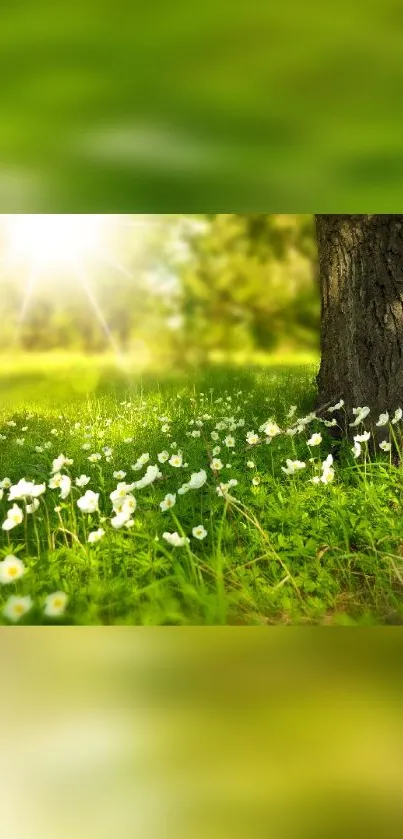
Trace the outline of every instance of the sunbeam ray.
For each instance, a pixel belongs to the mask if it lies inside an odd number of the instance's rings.
[[[112,333],[93,291],[82,269],[74,261],[70,260],[71,265],[77,278],[81,284],[84,291],[110,344],[117,358],[122,362],[123,358],[121,350]]]

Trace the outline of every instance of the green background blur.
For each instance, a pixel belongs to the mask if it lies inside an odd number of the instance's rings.
[[[9,839],[111,839],[268,839],[338,839],[342,837],[399,837],[403,818],[402,779],[402,635],[397,629],[347,630],[273,629],[151,629],[131,630],[2,628],[0,660],[3,676],[0,704],[3,722],[0,763],[2,782],[2,830]]]
[[[44,0],[4,0],[1,9],[0,46],[1,108],[0,137],[0,204],[5,212],[171,212],[179,208],[187,212],[240,210],[345,212],[400,211],[402,207],[403,168],[401,91],[403,83],[402,47],[403,7],[398,0],[320,3],[316,0],[279,3],[205,2],[195,7],[186,2],[79,2],[60,4]]]

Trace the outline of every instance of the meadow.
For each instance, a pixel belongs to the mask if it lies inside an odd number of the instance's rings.
[[[365,412],[357,415],[357,439],[353,450],[346,438],[336,445],[330,434],[333,411],[314,416],[316,361],[298,358],[274,359],[261,366],[214,366],[197,373],[145,374],[107,358],[64,355],[3,357],[0,374],[0,622],[21,625],[242,625],[301,624],[349,625],[403,622],[403,472],[393,463],[387,442],[372,454],[365,430]],[[386,434],[400,445],[400,415],[382,419]]]

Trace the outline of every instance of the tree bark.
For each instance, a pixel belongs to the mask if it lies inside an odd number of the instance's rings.
[[[322,305],[321,366],[318,378],[319,405],[344,399],[349,415],[354,407],[367,406],[371,408],[371,416],[377,419],[380,413],[403,407],[403,215],[316,215]]]

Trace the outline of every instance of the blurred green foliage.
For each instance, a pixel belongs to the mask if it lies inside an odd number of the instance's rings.
[[[400,211],[403,173],[402,117],[399,105],[403,76],[401,53],[403,11],[397,0],[321,4],[316,0],[300,3],[204,3],[196,11],[186,2],[144,4],[87,0],[58,5],[49,0],[4,0],[1,11],[0,52],[2,119],[0,129],[0,200],[6,212],[170,212],[179,206],[189,211],[220,209],[288,211],[366,211],[369,205],[379,212]]]
[[[245,358],[257,353],[306,351],[317,352],[320,313],[313,215],[251,214],[186,215],[171,214],[144,221],[135,215],[117,217],[120,225],[116,241],[83,268],[84,278],[68,263],[45,268],[35,273],[35,265],[10,263],[5,234],[0,248],[4,261],[0,299],[0,318],[3,326],[0,336],[0,350],[44,351],[60,349],[75,352],[100,353],[112,350],[136,357],[143,367],[153,364],[165,366],[202,363],[215,354],[240,354]]]

